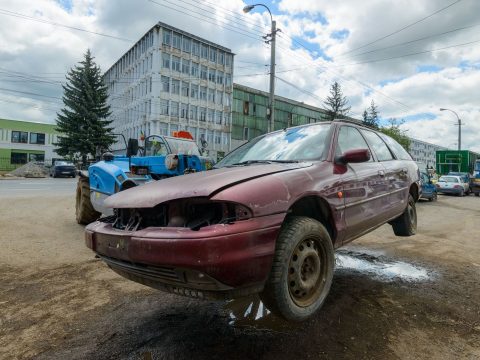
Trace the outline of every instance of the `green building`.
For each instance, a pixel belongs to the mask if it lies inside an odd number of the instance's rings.
[[[232,118],[232,128],[231,133],[232,149],[251,139],[267,132],[267,121],[268,93],[242,85],[234,84],[233,89]],[[275,130],[281,129],[287,127],[323,121],[329,119],[325,110],[280,96],[275,96]]]
[[[51,160],[59,157],[55,152],[54,143],[57,139],[57,133],[55,130],[55,124],[50,124],[24,121],[14,120],[0,119],[0,171],[10,171],[30,161],[50,162]]]
[[[475,161],[480,158],[480,154],[471,151],[465,150],[436,150],[436,172],[440,175],[447,174],[450,172],[467,172],[471,174],[474,172]]]

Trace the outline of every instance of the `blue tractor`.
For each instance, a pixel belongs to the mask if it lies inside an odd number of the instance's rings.
[[[107,197],[120,191],[154,181],[166,178],[205,170],[211,167],[212,163],[209,159],[202,157],[198,147],[189,133],[184,131],[174,132],[174,137],[154,135],[148,136],[145,140],[145,147],[139,147],[137,139],[130,139],[126,145],[127,151],[126,155],[116,156],[108,152],[102,155],[102,160],[89,166],[88,173],[81,172],[77,186],[76,199],[76,219],[79,224],[87,224],[97,219],[102,215],[113,215],[112,210],[104,206],[104,202]]]

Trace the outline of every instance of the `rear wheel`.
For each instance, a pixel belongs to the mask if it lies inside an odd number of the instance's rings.
[[[331,239],[325,227],[319,222],[313,219],[305,217],[292,217],[284,224],[277,240],[275,253],[271,271],[263,292],[260,295],[262,300],[269,309],[275,314],[292,321],[302,321],[313,315],[321,307],[329,292],[333,277],[334,263],[334,251]]]
[[[410,193],[408,201],[407,207],[402,215],[394,220],[391,224],[395,235],[398,236],[410,236],[415,235],[417,226],[417,219],[416,208],[414,199]]]
[[[91,203],[90,196],[89,179],[80,177],[77,184],[76,199],[76,217],[77,223],[82,224],[88,224],[94,221],[99,218],[101,214],[94,209]]]
[[[466,194],[464,194],[464,190],[460,190],[462,191],[458,194],[458,196],[462,197]]]

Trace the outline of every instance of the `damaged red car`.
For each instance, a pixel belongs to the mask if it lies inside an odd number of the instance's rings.
[[[225,299],[258,293],[271,311],[289,320],[299,321],[308,318],[321,307],[329,291],[333,277],[335,257],[334,250],[386,223],[391,225],[396,236],[409,236],[415,234],[417,221],[415,204],[419,197],[419,178],[418,167],[405,150],[390,137],[352,122],[334,121],[288,128],[255,138],[230,153],[210,171],[161,180],[117,193],[106,200],[106,205],[114,209],[114,215],[100,219],[86,227],[86,244],[112,269],[126,278],[159,289],[191,297]]]

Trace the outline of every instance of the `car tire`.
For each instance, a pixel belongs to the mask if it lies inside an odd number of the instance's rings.
[[[416,234],[417,224],[417,216],[415,203],[414,199],[410,193],[408,200],[408,203],[406,208],[402,215],[395,219],[391,224],[395,235],[398,236],[411,236]]]
[[[319,222],[313,219],[305,217],[290,217],[284,223],[277,239],[273,263],[270,274],[263,291],[259,296],[271,312],[290,321],[304,321],[321,308],[329,292],[333,276],[335,260],[333,244],[329,234],[325,227]]]
[[[438,197],[437,193],[434,193],[432,197],[432,201],[437,201]]]
[[[79,178],[77,185],[76,198],[76,217],[77,223],[86,225],[94,221],[99,218],[101,214],[94,209],[90,199],[90,195],[89,178]]]
[[[465,195],[464,190],[460,190],[462,191],[458,194],[459,197],[463,197]]]
[[[476,192],[475,193],[474,192],[475,196],[479,197],[480,195],[480,193]]]

